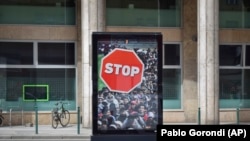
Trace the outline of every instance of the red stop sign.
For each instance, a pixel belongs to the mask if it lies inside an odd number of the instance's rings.
[[[140,58],[137,55],[133,50],[129,50],[116,48],[102,59],[101,62],[100,76],[103,81],[106,85],[111,91],[121,92],[128,93],[141,83],[144,70],[144,65]]]

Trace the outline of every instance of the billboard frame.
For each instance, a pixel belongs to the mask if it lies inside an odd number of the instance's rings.
[[[156,128],[150,129],[135,129],[129,130],[131,129],[123,130],[102,130],[98,129],[98,95],[100,88],[98,81],[99,79],[100,81],[100,71],[99,73],[100,65],[100,58],[98,58],[98,50],[99,52],[98,44],[100,41],[103,42],[107,41],[108,44],[112,39],[128,39],[128,41],[124,40],[124,43],[129,42],[130,39],[134,39],[135,45],[136,48],[138,44],[140,46],[149,46],[148,48],[150,48],[150,44],[142,44],[140,45],[140,40],[148,40],[152,39],[152,43],[156,43],[156,47],[154,49],[158,50],[157,51],[157,66],[156,64],[157,70],[157,85],[157,89],[156,93],[157,97],[157,112],[156,116],[157,120],[157,125],[162,124],[162,46],[162,34],[158,32],[93,32],[92,35],[92,65],[93,63],[92,72],[92,84],[93,94],[92,101],[93,115],[92,113],[93,119],[92,117],[93,125],[93,135],[125,135],[123,134],[130,135],[156,135],[157,126],[154,127]],[[134,44],[130,44],[131,47]]]

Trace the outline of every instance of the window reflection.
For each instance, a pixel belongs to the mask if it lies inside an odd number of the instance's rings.
[[[140,26],[161,27],[180,27],[181,25],[181,0],[139,0],[135,1],[127,0],[106,0],[106,16],[107,14],[106,21],[108,26]]]
[[[242,71],[237,69],[236,70],[232,70],[222,69],[224,70],[220,70],[220,99],[241,99],[242,97],[242,79],[241,81],[242,75]]]
[[[250,70],[246,69],[245,71],[244,69],[244,87],[245,85],[244,89],[244,93],[241,95],[243,95],[243,99],[250,99],[250,86],[249,88],[250,84]]]
[[[242,46],[240,45],[220,45],[219,52],[219,62],[220,66],[242,66]]]
[[[0,1],[1,17],[0,24],[29,24],[48,25],[75,25],[76,18],[75,4],[75,0],[2,0]]]
[[[164,44],[163,53],[163,70],[162,74],[163,76],[163,108],[166,109],[180,109],[181,107],[181,91],[182,87],[181,82],[181,45],[179,44],[173,43],[171,44]]]
[[[245,59],[246,57],[245,62],[246,66],[250,66],[250,45],[246,45],[246,52],[245,50],[246,54],[245,52]]]
[[[46,64],[63,65],[74,65],[75,63],[75,52],[74,43],[38,43],[38,63],[42,65]]]
[[[180,65],[180,45],[178,44],[166,44],[168,45],[164,45],[164,65]]]
[[[0,42],[0,64],[18,65],[29,65],[33,64],[33,43],[31,42]]]
[[[233,108],[238,107],[245,108],[249,108],[250,106],[249,99],[250,101],[250,91],[249,86],[250,82],[249,59],[250,59],[249,55],[250,51],[249,49],[249,45],[241,44],[243,45],[220,45],[219,52],[219,61],[220,65],[219,76],[219,88],[220,96],[219,94],[220,100],[220,108]]]
[[[250,28],[250,1],[248,0],[220,0],[219,2],[219,6],[220,14],[219,12],[220,22],[220,27],[223,28]]]

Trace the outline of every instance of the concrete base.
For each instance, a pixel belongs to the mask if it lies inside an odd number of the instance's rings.
[[[92,136],[91,137],[91,141],[156,141],[156,135],[94,135]]]

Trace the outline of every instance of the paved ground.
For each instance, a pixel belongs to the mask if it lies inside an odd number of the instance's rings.
[[[6,126],[0,127],[0,141],[2,140],[13,139],[82,139],[89,140],[92,134],[92,129],[90,128],[82,128],[81,125],[79,129],[76,124],[71,124],[66,127],[61,127],[59,124],[57,129],[52,128],[51,125],[38,125],[38,128],[34,127],[36,126],[31,127],[27,126]],[[163,123],[166,124],[170,124],[168,125],[174,124],[179,125],[176,123]],[[220,123],[223,124],[237,124],[235,123]],[[243,124],[250,125],[250,123],[248,122],[246,123],[240,123]],[[191,125],[194,124],[198,124],[196,123],[190,123]],[[185,123],[186,125],[189,123]]]
[[[31,127],[21,126],[6,126],[0,127],[0,140],[3,139],[62,139],[64,138],[69,139],[67,138],[76,139],[85,139],[90,138],[90,137],[92,134],[92,129],[88,128],[82,128],[81,126],[79,129],[77,125],[69,125],[66,127],[60,127],[59,125],[57,129],[52,128],[51,125],[38,125],[37,128],[35,126]]]

